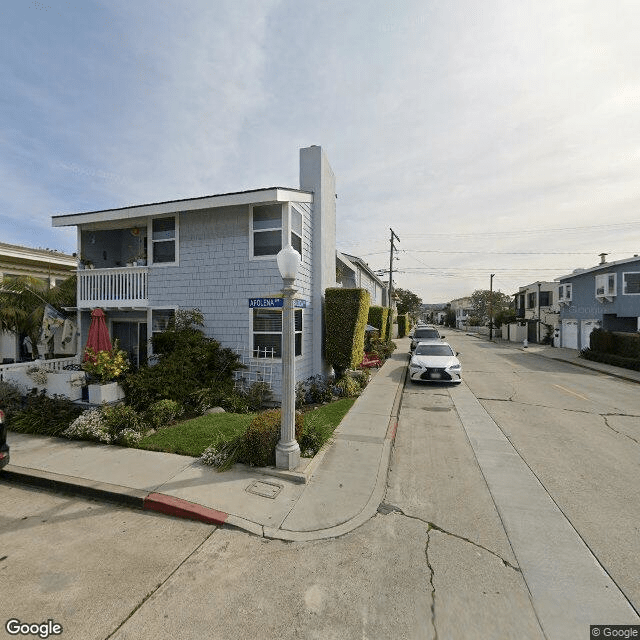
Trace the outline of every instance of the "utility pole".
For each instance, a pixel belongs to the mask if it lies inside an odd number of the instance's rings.
[[[390,239],[390,257],[389,280],[389,308],[392,309],[393,289],[393,270],[394,250],[398,250],[397,249],[394,244],[394,237],[399,243],[400,241],[399,237],[398,237],[391,228],[390,230],[391,234]]]
[[[493,290],[492,285],[495,274],[490,274],[490,286],[489,309],[489,341],[492,341],[493,337],[493,325],[492,302],[492,296]]]

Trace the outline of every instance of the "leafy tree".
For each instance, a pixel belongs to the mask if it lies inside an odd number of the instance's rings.
[[[485,324],[489,322],[489,302],[491,301],[492,316],[495,318],[499,312],[511,307],[512,301],[511,297],[498,291],[480,290],[475,290],[471,297],[471,305],[472,311],[470,315],[481,324]]]
[[[0,286],[0,330],[10,332],[14,332],[21,337],[28,336],[31,341],[35,356],[42,355],[37,353],[37,345],[40,336],[44,311],[47,304],[59,310],[65,307],[73,307],[76,303],[76,276],[73,275],[63,281],[59,286],[50,287],[48,282],[28,276],[5,277]]]
[[[515,310],[511,308],[503,309],[494,314],[494,323],[497,328],[504,324],[508,324],[512,323],[516,321],[516,317]]]
[[[414,292],[400,288],[394,288],[394,293],[398,296],[397,311],[399,315],[408,314],[415,320],[421,315],[422,311],[421,307],[422,301]]]

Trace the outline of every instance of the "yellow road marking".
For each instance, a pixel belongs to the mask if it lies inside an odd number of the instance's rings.
[[[553,386],[558,388],[566,392],[579,398],[584,400],[589,401],[590,399],[582,395],[564,387],[560,385],[554,384]]]

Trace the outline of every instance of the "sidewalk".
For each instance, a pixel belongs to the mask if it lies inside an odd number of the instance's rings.
[[[408,358],[409,338],[395,340],[398,348],[379,370],[335,431],[332,439],[313,460],[305,459],[294,473],[236,465],[229,471],[221,473],[191,457],[10,432],[11,462],[0,474],[0,481],[18,482],[109,501],[219,525],[226,524],[269,538],[301,541],[335,537],[353,530],[374,515],[383,497],[392,444],[396,428]]]
[[[622,368],[581,358],[578,350],[563,348],[553,347],[549,345],[543,345],[532,343],[525,348],[521,342],[512,342],[500,339],[494,339],[496,345],[509,347],[555,360],[569,363],[576,366],[606,374],[618,378],[633,382],[640,383],[640,371]],[[466,335],[482,339],[489,340],[486,336],[466,333]],[[463,333],[465,331],[455,330]]]

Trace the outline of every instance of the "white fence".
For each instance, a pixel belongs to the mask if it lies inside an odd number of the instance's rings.
[[[124,268],[96,269],[78,270],[78,308],[91,308],[107,305],[114,306],[148,306],[148,267],[126,267]]]
[[[259,349],[258,352],[250,349],[237,347],[235,351],[239,356],[240,362],[246,367],[234,372],[234,381],[236,389],[240,391],[246,391],[249,386],[257,382],[265,382],[273,389],[274,349]]]
[[[46,390],[48,396],[62,395],[74,400],[81,398],[81,387],[85,379],[85,371],[65,370],[65,366],[81,363],[78,356],[74,357],[46,360],[36,360],[28,362],[0,365],[0,380],[17,386],[24,394],[33,389]]]

